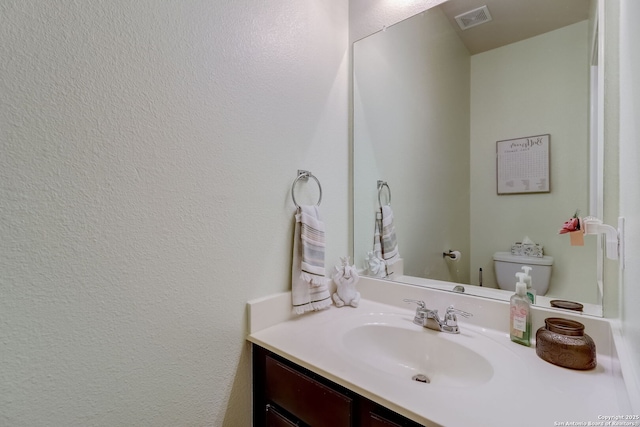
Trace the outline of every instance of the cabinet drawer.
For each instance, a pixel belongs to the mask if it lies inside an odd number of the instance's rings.
[[[370,414],[369,424],[370,422],[370,427],[401,427],[401,425],[375,414]]]
[[[395,412],[390,410],[367,399],[362,399],[360,402],[360,427],[424,427],[420,424],[412,421]]]
[[[352,414],[353,404],[352,399],[281,363],[267,355],[265,368],[266,372],[266,398],[284,409],[310,426],[318,426],[347,427],[352,425]]]
[[[266,427],[297,427],[297,424],[287,418],[283,415],[278,412],[273,406],[267,404],[266,411]]]

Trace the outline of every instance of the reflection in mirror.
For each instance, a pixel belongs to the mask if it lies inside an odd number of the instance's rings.
[[[507,299],[513,292],[498,289],[494,266],[494,253],[511,251],[514,244],[527,239],[543,247],[543,255],[553,258],[548,292],[538,296],[537,303],[548,305],[550,300],[566,300],[584,303],[585,313],[602,315],[602,296],[596,281],[596,238],[585,238],[585,246],[570,246],[568,236],[557,234],[562,224],[578,210],[583,217],[589,214],[589,100],[591,40],[595,20],[588,0],[507,0],[451,0],[354,43],[354,179],[354,261],[363,269],[368,252],[373,249],[373,238],[378,199],[377,180],[386,181],[393,194],[394,223],[401,263],[392,279],[408,283],[439,285],[430,279],[463,283],[466,292]],[[496,142],[549,134],[549,192],[497,195]],[[493,20],[462,31],[455,19],[457,15],[487,4]],[[450,251],[459,251],[459,257],[442,256]],[[452,290],[454,284],[440,284]]]

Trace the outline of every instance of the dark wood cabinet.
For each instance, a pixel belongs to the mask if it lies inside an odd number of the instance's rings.
[[[265,425],[269,427],[296,427],[297,425],[296,423],[288,419],[285,415],[280,413],[276,408],[268,404],[267,404],[265,413],[266,419]]]
[[[418,427],[422,425],[410,420],[325,378],[299,366],[257,345],[253,345],[253,419],[255,427],[267,426],[272,427],[306,426],[315,427]]]

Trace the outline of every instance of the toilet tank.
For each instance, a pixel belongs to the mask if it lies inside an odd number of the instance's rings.
[[[550,256],[536,257],[512,255],[510,252],[496,252],[493,257],[496,280],[499,288],[515,292],[516,277],[515,274],[522,271],[521,267],[526,265],[532,267],[530,274],[532,278],[532,286],[536,291],[537,295],[545,295],[549,288],[551,273],[554,258]]]

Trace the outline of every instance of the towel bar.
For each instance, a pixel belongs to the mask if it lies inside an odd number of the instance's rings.
[[[390,188],[387,183],[386,181],[379,180],[377,181],[378,195],[378,199],[380,207],[382,207],[381,196],[382,191],[383,187],[386,187],[388,192],[388,201],[387,205],[390,205],[391,199],[391,193]]]
[[[322,189],[321,185],[319,181],[310,171],[302,170],[298,170],[298,175],[294,181],[291,188],[291,195],[295,206],[297,208],[301,207],[297,203],[295,196],[294,191],[296,184],[300,179],[305,181],[309,178],[313,178],[316,182],[319,188],[319,198],[316,206],[320,205],[322,198]]]

